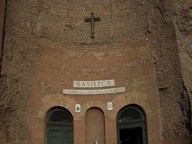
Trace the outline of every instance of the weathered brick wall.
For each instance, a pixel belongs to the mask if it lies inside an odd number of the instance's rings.
[[[191,82],[192,76],[192,38],[192,2],[191,0],[187,0],[187,4],[184,6],[183,7],[181,11],[180,9],[180,14],[178,17],[177,37],[177,39],[179,47],[180,61],[181,59],[182,72],[184,80],[185,85],[189,95],[190,95],[190,99],[192,99],[192,80]]]
[[[2,0],[0,3],[0,72],[1,70],[1,66],[2,52],[3,39],[3,35],[4,21],[5,7],[5,0]]]
[[[25,24],[29,19],[33,21],[32,13],[34,12],[33,6],[28,4],[21,1],[7,1],[7,5],[6,9],[7,11],[6,16],[5,31],[4,44],[2,58],[2,68],[1,75],[0,94],[1,94],[0,101],[0,115],[1,119],[0,126],[1,132],[4,134],[1,137],[0,143],[28,143],[30,139],[29,119],[30,115],[30,104],[32,81],[32,76],[34,69],[33,69],[38,56],[39,50],[37,44],[32,41],[35,37],[31,35]]]
[[[191,90],[191,67],[189,64],[191,61],[191,31],[190,27],[191,11],[191,1],[188,0],[188,6],[183,0],[175,1],[160,1],[156,0],[146,1],[141,1],[137,0],[133,1],[105,0],[74,1],[63,0],[45,1],[41,0],[37,1],[23,0],[8,0],[7,7],[5,37],[2,63],[1,88],[0,116],[4,118],[0,120],[0,127],[4,134],[0,142],[5,140],[9,143],[31,143],[30,126],[29,122],[30,114],[37,114],[40,107],[41,97],[51,93],[57,93],[62,87],[55,84],[50,85],[46,80],[53,80],[50,76],[54,75],[53,78],[60,80],[58,76],[63,74],[68,75],[64,71],[74,75],[89,78],[93,75],[100,78],[105,78],[108,73],[112,76],[125,68],[130,69],[136,65],[137,69],[125,77],[128,81],[125,83],[130,92],[141,89],[147,85],[147,78],[152,83],[156,77],[153,92],[147,90],[143,90],[144,93],[152,94],[157,93],[157,98],[159,101],[161,125],[161,136],[162,140],[169,140],[175,144],[174,138],[178,143],[188,136],[189,118],[190,113],[188,96]],[[118,54],[122,54],[123,49],[130,48],[139,49],[145,56],[131,65],[125,65],[124,60],[119,58],[119,62],[124,64],[119,66],[117,60],[110,65],[107,61],[105,66],[101,67],[100,59],[104,56],[102,50],[107,56],[110,48],[114,49],[110,56],[118,57]],[[91,12],[94,12],[96,17],[100,17],[101,21],[95,23],[95,39],[90,39],[90,23],[84,23],[85,17],[89,17]],[[150,76],[141,78],[137,77],[131,81],[129,77],[132,73],[134,76],[143,72],[145,74],[151,69],[155,71],[154,77]],[[153,60],[153,65],[146,65],[146,71],[140,71],[139,66],[143,67],[143,65],[148,59]],[[137,52],[130,53],[125,59],[127,63],[129,59],[134,60],[134,55],[138,54]],[[89,60],[90,55],[92,55],[92,59],[98,68],[91,67]],[[143,41],[148,41],[147,51],[142,51]],[[80,64],[73,63],[73,58],[80,59]],[[131,43],[131,47],[124,47],[127,43]],[[86,53],[93,49],[98,51],[91,53]],[[36,123],[44,121],[34,118]],[[115,47],[121,48],[121,52],[116,51]],[[68,81],[72,81],[74,77],[68,77]],[[154,108],[158,105],[152,104]],[[181,59],[181,66],[180,64],[179,55]],[[36,135],[39,141],[40,136]],[[48,56],[52,54],[56,57]],[[109,57],[109,61],[114,60]],[[41,78],[38,74],[42,74]],[[123,46],[118,46],[123,43]],[[161,142],[166,144],[166,141]],[[189,92],[186,91],[185,86]],[[111,69],[107,68],[111,66]],[[33,107],[31,106],[32,101]]]
[[[3,49],[2,51],[3,39],[3,33],[4,21],[5,7],[5,1],[3,0],[0,2],[0,74],[1,72],[2,57],[2,53]],[[2,136],[4,135],[2,131],[0,131],[0,137],[4,137]],[[5,142],[5,139],[3,138],[2,142]],[[2,83],[1,84],[2,80],[0,80],[0,81],[0,86]],[[1,92],[0,90],[0,94],[1,96]],[[1,109],[0,112],[1,114]]]
[[[190,103],[188,95],[183,81],[183,77],[181,69],[181,65],[179,57],[179,51],[177,32],[177,27],[180,19],[177,17],[177,13],[180,13],[183,9],[177,6],[184,6],[185,4],[184,2],[166,1],[162,1],[154,10],[154,17],[156,17],[153,27],[151,27],[152,35],[156,35],[151,48],[154,48],[154,57],[156,60],[156,80],[158,88],[160,103],[161,111],[160,109],[161,114],[162,126],[162,138],[167,140],[172,139],[175,137],[186,137],[190,126]],[[173,112],[179,112],[176,114]],[[188,129],[185,128],[188,127]]]

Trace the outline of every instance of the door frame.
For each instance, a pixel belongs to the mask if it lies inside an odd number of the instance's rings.
[[[69,132],[71,139],[71,143],[69,144],[73,144],[74,142],[74,126],[73,124],[74,122],[72,114],[66,109],[62,107],[54,107],[50,109],[49,109],[46,114],[46,125],[45,123],[46,127],[46,141],[45,139],[46,144],[49,142],[50,138],[50,136],[49,138],[51,132],[49,131],[52,130],[56,130],[65,132]],[[65,116],[60,117],[59,115],[61,114],[61,113],[58,115],[59,117],[55,119],[55,118],[57,111],[61,111]],[[52,117],[54,114],[54,118]],[[68,121],[65,121],[66,120]]]
[[[147,133],[146,120],[146,116],[145,112],[142,108],[142,107],[139,106],[134,104],[135,105],[128,105],[124,107],[118,112],[117,117],[117,144],[121,144],[120,137],[120,130],[123,129],[136,128],[140,127],[142,130],[142,134],[143,144],[147,144]],[[124,110],[129,109],[129,108],[134,109],[140,114],[141,118],[133,120],[129,120],[120,122],[119,121],[118,122],[119,118],[124,111]]]
[[[142,130],[142,134],[143,144],[147,144],[147,143],[146,139],[147,141],[146,137],[146,127],[144,123],[129,123],[125,124],[118,124],[117,127],[117,136],[118,134],[117,139],[118,144],[121,144],[120,141],[121,143],[120,138],[120,130],[123,129],[137,128],[141,128]]]

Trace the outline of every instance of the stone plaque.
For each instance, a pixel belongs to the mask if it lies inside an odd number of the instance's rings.
[[[89,95],[93,94],[91,95],[100,94],[105,94],[116,93],[125,92],[125,87],[116,87],[118,88],[103,89],[86,90],[69,89],[63,89],[63,94],[69,94],[84,95]]]
[[[115,80],[111,79],[112,80],[104,80],[90,81],[73,81],[73,87],[83,88],[87,88],[102,87],[106,87],[115,86]]]

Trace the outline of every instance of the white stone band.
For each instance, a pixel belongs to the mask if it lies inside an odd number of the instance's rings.
[[[88,90],[84,90],[70,89],[63,89],[63,94],[69,94],[84,95],[90,95],[101,94],[105,94],[116,93],[125,92],[125,87],[119,87],[117,88],[103,89]]]

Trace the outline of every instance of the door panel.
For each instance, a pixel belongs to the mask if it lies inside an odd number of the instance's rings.
[[[70,137],[63,137],[62,140],[62,144],[71,144],[71,142]]]
[[[55,129],[48,129],[48,144],[72,144],[73,139],[72,134],[72,130],[58,130],[54,128]]]
[[[62,136],[62,144],[72,144],[72,132],[70,131],[63,131]]]
[[[60,137],[51,137],[50,142],[49,140],[48,144],[55,144],[53,143],[57,144],[60,144],[61,142],[59,138]]]

